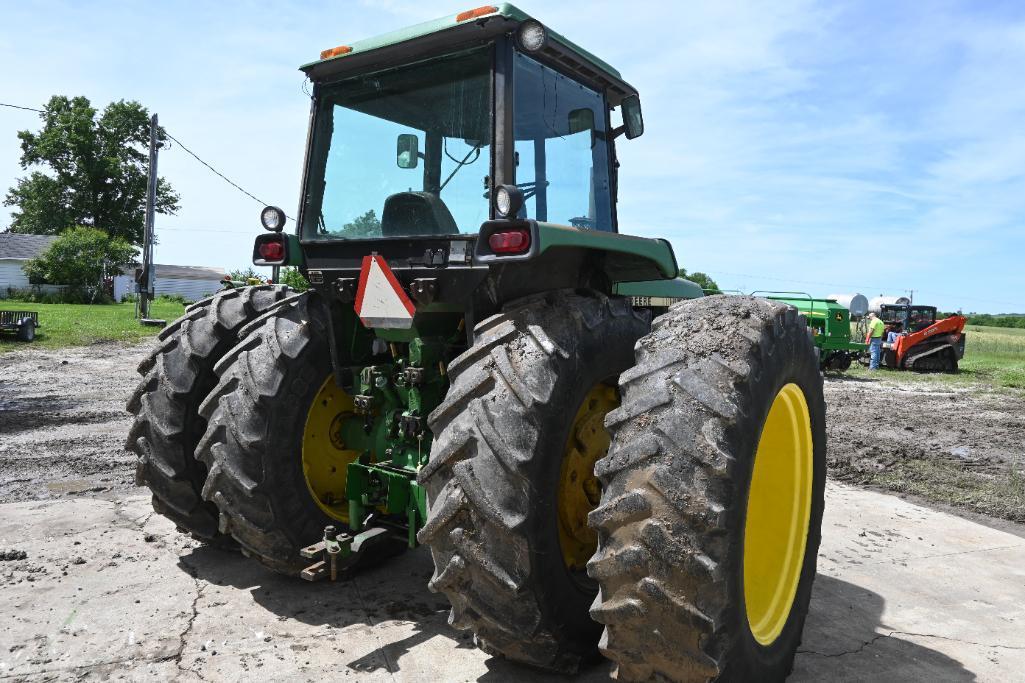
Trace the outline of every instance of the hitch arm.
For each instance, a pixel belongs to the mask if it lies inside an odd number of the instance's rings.
[[[313,582],[325,579],[336,581],[340,572],[350,569],[357,563],[365,551],[386,539],[390,533],[387,529],[380,527],[370,528],[354,536],[348,533],[338,532],[334,526],[326,526],[322,540],[300,550],[300,555],[306,559],[317,560],[301,572],[300,576],[305,580]]]

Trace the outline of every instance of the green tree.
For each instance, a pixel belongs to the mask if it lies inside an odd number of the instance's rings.
[[[380,221],[376,216],[375,211],[372,209],[344,226],[341,231],[345,236],[351,238],[371,236],[378,237],[381,235],[381,225]]]
[[[110,103],[99,116],[86,97],[53,96],[40,114],[43,124],[39,132],[19,131],[22,153],[20,163],[23,169],[35,169],[27,177],[19,178],[6,195],[3,205],[15,207],[10,228],[12,232],[39,234],[59,234],[71,226],[86,225],[101,229],[111,237],[123,239],[133,244],[141,244],[143,237],[148,166],[149,112],[136,101]],[[159,213],[172,214],[178,210],[178,198],[167,181],[160,177],[158,181],[156,208]]]
[[[279,282],[288,286],[297,291],[306,291],[309,287],[309,283],[299,270],[295,267],[284,267],[280,273]]]
[[[680,277],[696,283],[704,290],[713,290],[718,291],[719,287],[715,281],[709,276],[701,272],[696,272],[688,274],[686,270],[681,268],[678,273]]]
[[[23,268],[30,282],[68,285],[70,289],[86,294],[88,299],[93,300],[101,292],[104,278],[122,274],[123,270],[135,261],[136,248],[123,238],[109,236],[102,230],[86,226],[79,226],[66,231],[39,256],[26,262]]]
[[[258,280],[262,283],[266,281],[267,276],[259,272],[254,268],[250,266],[245,269],[237,269],[229,271],[228,275],[230,280],[237,282],[241,282],[245,283],[252,279]]]

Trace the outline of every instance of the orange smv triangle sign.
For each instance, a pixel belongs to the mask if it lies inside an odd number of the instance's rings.
[[[364,256],[354,307],[365,327],[375,328],[409,329],[412,325],[415,308],[384,259],[376,254]]]

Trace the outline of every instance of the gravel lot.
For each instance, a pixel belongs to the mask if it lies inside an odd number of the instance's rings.
[[[342,585],[314,586],[272,575],[240,555],[201,547],[151,511],[144,490],[135,488],[133,459],[122,446],[130,421],[123,405],[138,379],[135,370],[148,345],[100,344],[54,351],[28,349],[0,356],[0,613],[12,616],[0,622],[0,680],[140,679],[236,680],[250,677],[369,680],[522,680],[523,670],[486,656],[446,625],[445,601],[425,589],[431,561],[427,553],[411,553]],[[805,640],[797,659],[794,680],[1002,680],[1025,665],[1025,534],[1021,525],[991,520],[984,525],[889,496],[835,483],[829,485],[819,569]],[[1022,507],[1002,491],[1012,466],[1021,464],[1025,439],[1025,401],[1020,394],[903,382],[892,374],[879,379],[827,378],[830,465],[832,477],[906,491],[1014,519]],[[583,680],[608,680],[607,665],[585,672]]]
[[[839,375],[827,376],[828,454],[831,476],[836,480],[904,492],[998,517],[1025,523],[1025,472],[1017,480],[1012,473],[1025,471],[1025,391],[991,391],[964,385],[914,382],[897,373],[882,371],[877,379]],[[51,351],[28,349],[0,356],[0,502],[51,499],[64,496],[128,490],[134,487],[133,457],[122,448],[131,421],[123,406],[138,380],[135,368],[149,348],[147,344],[109,343]]]
[[[125,409],[127,398],[138,382],[136,368],[149,349],[149,344],[102,343],[89,346],[50,350],[25,349],[0,355],[0,502],[52,499],[60,497],[134,488],[134,457],[124,450],[124,442],[132,420]]]

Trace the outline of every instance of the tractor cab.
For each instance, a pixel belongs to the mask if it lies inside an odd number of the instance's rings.
[[[312,122],[301,221],[302,241],[473,234],[490,218],[528,219],[615,232],[613,139],[623,132],[634,138],[643,131],[637,94],[614,69],[511,6],[481,8],[382,37],[324,51],[320,60],[302,68],[314,83]],[[496,206],[491,193],[501,185],[518,191]],[[623,127],[613,128],[610,112],[619,107],[629,114]]]
[[[546,276],[534,279],[537,287],[600,285],[611,294],[616,283],[675,279],[675,258],[665,240],[618,239],[616,139],[641,136],[644,126],[637,92],[612,67],[511,5],[482,7],[387,35],[325,50],[320,59],[301,68],[312,82],[312,107],[297,235],[280,235],[285,214],[269,206],[263,226],[279,234],[259,236],[254,251],[255,265],[298,265],[314,286],[353,297],[365,255],[380,253],[405,287],[444,268],[458,284],[441,297],[475,291],[493,267],[527,261]],[[692,286],[676,285],[678,299],[700,295]]]

